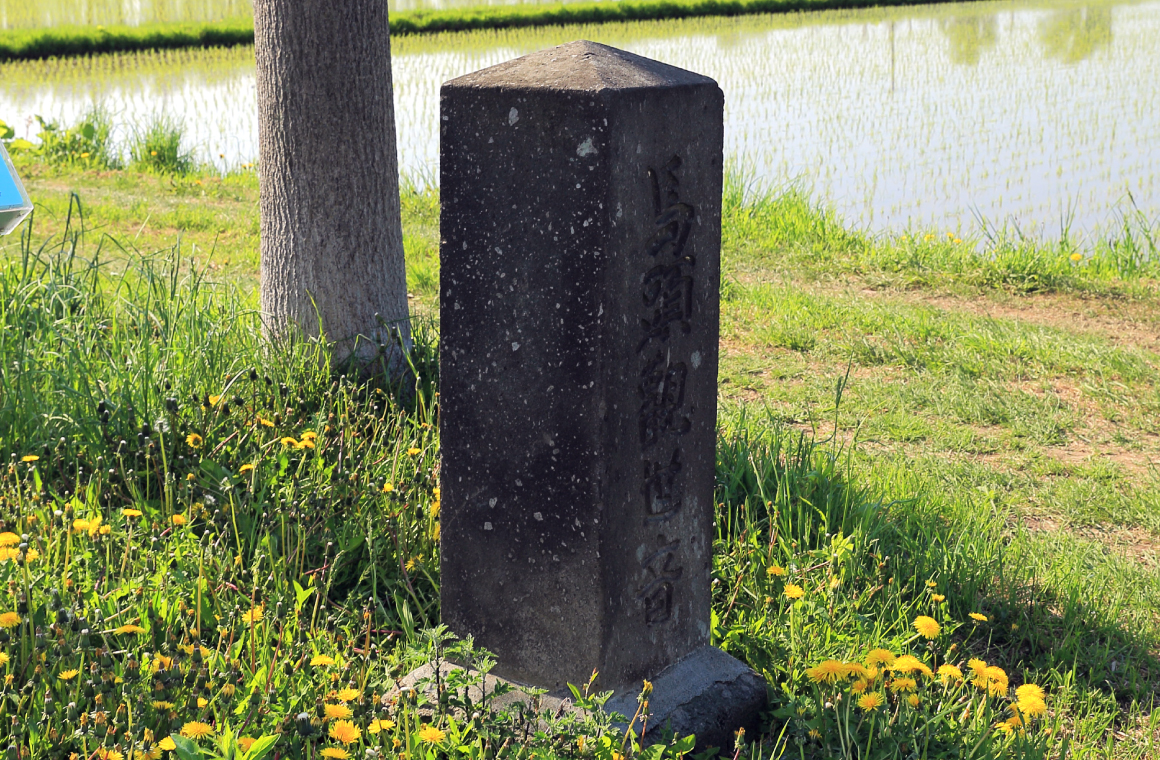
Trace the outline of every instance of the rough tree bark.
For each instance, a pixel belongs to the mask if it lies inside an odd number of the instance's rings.
[[[410,339],[400,212],[387,0],[254,0],[259,124],[259,171],[261,230],[261,306],[267,336],[276,341],[300,336],[321,337],[333,343],[332,364],[352,359],[363,364],[378,356],[380,344],[393,345],[392,329],[398,328],[407,347]]]

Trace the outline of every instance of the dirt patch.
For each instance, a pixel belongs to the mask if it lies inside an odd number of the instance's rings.
[[[1160,313],[1155,304],[1136,301],[1087,298],[1081,296],[1057,294],[1015,296],[1000,292],[974,298],[915,291],[861,289],[858,294],[871,298],[893,297],[912,303],[921,303],[945,311],[962,312],[997,319],[1017,321],[1100,337],[1122,348],[1136,348],[1160,354]]]
[[[1140,563],[1149,568],[1160,568],[1160,538],[1141,528],[1128,528],[1116,526],[1086,526],[1064,525],[1055,519],[1047,516],[1035,515],[1021,515],[1020,524],[1031,533],[1058,533],[1065,530],[1072,534],[1101,544],[1116,553]]]

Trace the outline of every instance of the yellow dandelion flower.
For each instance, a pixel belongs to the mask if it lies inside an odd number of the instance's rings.
[[[844,678],[853,678],[865,680],[869,678],[869,673],[868,669],[859,663],[854,662],[842,663],[843,673]]]
[[[785,576],[786,572],[785,568],[775,564],[768,567],[766,571],[768,576],[775,577],[780,577]]]
[[[253,737],[241,737],[237,739],[238,747],[244,752],[248,752],[253,744],[258,740]]]
[[[119,751],[102,747],[97,749],[96,756],[99,760],[124,760],[124,754]]]
[[[983,672],[988,666],[986,662],[977,658],[971,658],[968,662],[968,667],[976,674]]]
[[[179,527],[185,525],[188,521],[184,515],[180,514],[176,514],[171,517],[172,524]]]
[[[440,744],[444,739],[446,733],[432,726],[426,724],[419,732],[418,737],[420,741],[430,744]]]
[[[988,622],[988,617],[979,613],[969,613],[969,617],[977,622]]]
[[[301,440],[295,444],[294,448],[297,450],[308,449],[315,449],[315,443],[311,440]]]
[[[0,562],[6,562],[11,560],[15,560],[20,556],[20,551],[18,548],[4,547],[0,549]]]
[[[0,628],[10,629],[15,627],[21,623],[21,617],[15,612],[10,611],[8,612],[0,613]]]
[[[308,430],[300,434],[300,439],[304,441],[313,441],[317,439],[317,433]]]
[[[897,672],[906,673],[920,672],[927,677],[934,676],[930,667],[912,655],[903,655],[896,659],[891,669]]]
[[[941,603],[941,602],[945,601],[945,596],[941,594],[932,594],[931,599],[937,603]]]
[[[1034,696],[1029,695],[1018,700],[1016,707],[1021,714],[1030,717],[1037,717],[1046,714],[1046,704],[1044,700]]]
[[[875,648],[868,653],[866,661],[868,666],[883,665],[889,667],[893,665],[897,658],[893,653],[888,650],[879,648]]]
[[[312,666],[330,666],[335,664],[335,660],[328,655],[320,654],[313,656],[309,663]]]
[[[35,455],[26,455],[21,458],[21,462],[28,463],[35,462],[39,460],[39,456]]]
[[[984,676],[986,680],[985,688],[991,696],[1003,696],[1008,690],[1008,679],[1007,675],[1003,669],[996,666],[990,666],[984,672]]]
[[[917,616],[913,622],[915,629],[924,637],[928,639],[934,639],[939,635],[941,628],[939,624],[933,618],[926,616]]]
[[[0,652],[0,668],[8,664],[10,660],[10,658],[8,654],[4,652]]]
[[[191,721],[185,723],[179,733],[184,737],[196,740],[213,734],[214,730],[211,726],[205,723],[197,721]]]
[[[249,463],[242,465],[239,469],[239,473],[242,474],[253,471],[256,465]]]
[[[944,664],[938,667],[938,674],[940,679],[944,684],[948,683],[952,680],[962,682],[963,676],[961,669],[954,665],[948,664]]]
[[[138,517],[142,516],[142,512],[139,510],[130,508],[126,508],[121,510],[123,516],[128,517]]]
[[[933,579],[926,581],[926,586],[931,589],[933,589],[937,588],[937,584]]]
[[[40,557],[40,553],[36,549],[30,548],[26,551],[25,558],[26,562],[32,562]]]
[[[842,662],[835,660],[827,660],[814,667],[807,669],[806,673],[809,678],[816,683],[835,683],[845,678],[846,674],[845,668]]]
[[[209,402],[211,406],[217,406],[223,396],[217,395],[210,395],[209,398]]]
[[[66,681],[70,680],[76,677],[80,672],[78,669],[71,669],[60,672],[57,677],[61,680]]]
[[[1025,683],[1017,688],[1015,692],[1017,699],[1022,700],[1031,697],[1041,700],[1045,700],[1046,695],[1043,689],[1035,683]]]
[[[227,683],[222,686],[221,692],[224,696],[229,697],[233,697],[236,692],[236,685],[232,683]]]
[[[1017,729],[1022,728],[1022,722],[1017,714],[995,725],[996,729],[1005,734],[1010,734]]]
[[[242,614],[241,619],[245,624],[252,625],[262,620],[264,612],[262,605],[257,605],[250,610]]]
[[[850,692],[857,694],[863,694],[869,686],[868,682],[864,680],[857,680],[850,688]]]
[[[324,713],[326,718],[331,720],[338,719],[348,719],[352,717],[353,713],[351,709],[345,705],[341,704],[329,704],[324,704]]]
[[[1074,262],[1078,262],[1083,259],[1083,255],[1079,253],[1074,253],[1069,256],[1070,260]]]
[[[298,442],[295,438],[289,436],[281,438],[280,442],[284,447],[291,448],[297,446]]]
[[[204,698],[199,697],[197,700],[197,705],[199,709],[207,706],[209,701]]]
[[[114,631],[115,634],[139,634],[144,633],[147,629],[135,624],[127,624],[118,627]]]
[[[407,454],[411,456],[415,456],[421,453],[421,448],[412,447],[408,449]]]
[[[271,420],[260,417],[256,418],[257,423],[263,426],[270,427],[274,427],[275,423]]]
[[[898,692],[907,691],[914,691],[917,686],[915,679],[908,677],[900,677],[893,680],[890,685],[891,690]]]
[[[10,532],[0,533],[0,547],[17,546],[20,542],[20,538],[17,534]]]
[[[789,583],[786,584],[783,592],[786,598],[793,600],[799,599],[803,597],[805,593],[802,587],[796,584]]]
[[[341,701],[346,702],[356,701],[362,696],[361,691],[353,688],[347,688],[340,690],[336,693],[336,697]]]
[[[186,439],[187,444],[194,449],[200,449],[205,441],[202,436],[196,433],[190,433]]]
[[[72,526],[74,532],[81,533],[89,532],[90,525],[89,521],[84,519],[75,519]]]
[[[383,485],[382,492],[385,493],[389,493],[394,491],[394,487],[392,483],[388,482]]]
[[[173,709],[175,705],[171,702],[165,701],[152,701],[152,707],[157,710],[162,711],[168,711]]]
[[[917,694],[912,693],[907,696],[906,700],[909,705],[913,708],[919,707],[920,703],[920,699]]]
[[[350,754],[344,749],[336,747],[327,747],[319,752],[319,757],[329,758],[335,760],[347,760],[350,758]]]
[[[367,730],[372,734],[377,734],[382,731],[388,731],[394,728],[395,724],[393,721],[385,719],[373,719],[370,723]]]
[[[99,529],[99,535],[108,535],[111,531],[111,526],[107,525],[102,525]]]
[[[158,742],[158,746],[163,750],[167,751],[171,751],[176,749],[176,744],[170,736],[167,736]]]
[[[885,702],[882,694],[877,692],[871,692],[860,697],[857,704],[862,709],[866,711],[874,710]]]
[[[349,744],[359,741],[361,737],[361,730],[348,720],[339,720],[332,724],[329,730],[329,734],[332,739],[343,744]]]

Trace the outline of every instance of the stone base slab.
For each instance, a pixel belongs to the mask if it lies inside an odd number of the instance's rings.
[[[712,746],[720,748],[722,756],[732,751],[737,730],[744,728],[750,737],[755,737],[760,727],[761,715],[767,704],[767,686],[762,677],[742,662],[714,647],[704,645],[664,670],[651,681],[653,689],[648,701],[648,719],[643,743],[647,745],[660,741],[667,726],[678,736],[696,735],[696,752]],[[481,702],[486,693],[488,702],[496,709],[519,702],[530,703],[533,699],[525,690],[527,685],[487,675],[483,687],[472,687],[468,694],[473,702]],[[618,690],[605,706],[606,711],[619,713],[631,720],[636,712],[643,682]],[[570,692],[564,689],[540,695],[540,710],[555,713],[573,709]],[[434,666],[427,664],[413,671],[398,682],[398,689],[414,688],[416,683],[434,677]],[[499,682],[510,684],[514,689],[497,697],[491,696]],[[460,666],[443,662],[439,671],[444,675]],[[633,729],[640,733],[639,718]]]

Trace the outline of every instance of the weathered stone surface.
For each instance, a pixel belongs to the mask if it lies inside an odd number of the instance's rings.
[[[656,674],[708,643],[715,442],[723,95],[708,78],[598,44],[577,41],[446,82],[441,92],[441,367],[442,483],[441,596],[443,622],[497,655],[500,676],[550,689],[587,682],[594,668],[604,689],[621,689]]]
[[[761,715],[767,704],[768,690],[764,679],[745,664],[714,647],[704,646],[668,668],[652,680],[653,691],[649,698],[647,730],[643,738],[646,745],[660,740],[662,732],[669,726],[677,736],[696,735],[698,752],[712,745],[722,749],[724,755],[733,748],[737,729],[744,729],[752,739],[760,729]],[[617,712],[631,718],[637,706],[641,684],[619,691],[606,706],[607,711]]]

